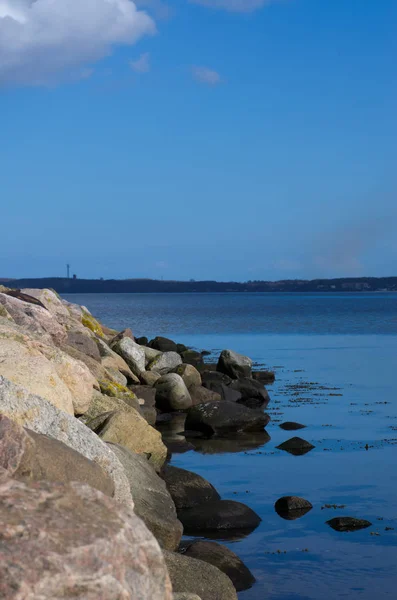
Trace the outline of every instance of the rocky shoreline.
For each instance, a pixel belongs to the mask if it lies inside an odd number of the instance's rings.
[[[256,580],[239,558],[224,545],[199,538],[253,531],[262,520],[249,506],[220,496],[212,484],[195,473],[169,465],[173,451],[193,449],[196,443],[225,444],[239,440],[268,438],[265,428],[271,418],[264,412],[270,398],[263,384],[274,379],[272,372],[253,372],[251,359],[225,349],[216,364],[204,363],[205,352],[199,353],[164,337],[135,339],[131,330],[114,331],[99,322],[86,308],[65,301],[50,289],[11,290],[0,286],[0,509],[3,525],[0,547],[0,596],[10,599],[57,598],[105,599],[138,598],[154,600],[233,600],[239,591],[250,588]]]

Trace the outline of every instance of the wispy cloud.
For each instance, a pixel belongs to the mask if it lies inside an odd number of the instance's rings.
[[[132,70],[137,73],[144,74],[149,72],[151,67],[150,66],[150,53],[146,52],[148,53],[141,54],[139,58],[136,60],[129,63]]]
[[[227,10],[233,12],[252,12],[265,6],[279,1],[281,0],[189,0],[189,2],[193,4],[197,4],[211,8],[218,9],[222,9]]]
[[[209,68],[201,66],[191,66],[191,72],[195,80],[202,84],[205,84],[211,86],[215,86],[222,83],[222,78],[218,72]]]
[[[84,67],[110,54],[115,45],[134,45],[142,36],[155,33],[155,23],[147,13],[139,10],[132,0],[59,0],[55,1],[43,0],[0,0],[0,84],[40,85],[59,80],[63,77],[72,78]]]

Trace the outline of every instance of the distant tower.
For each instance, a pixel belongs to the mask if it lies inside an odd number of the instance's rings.
[[[70,266],[69,264],[65,265],[67,266],[67,277],[69,280],[70,276]]]

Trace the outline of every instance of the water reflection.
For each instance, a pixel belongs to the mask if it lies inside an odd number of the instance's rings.
[[[236,453],[247,451],[259,448],[268,443],[272,439],[265,429],[263,432],[240,433],[226,438],[218,438],[214,437],[209,439],[199,438],[194,438],[186,437],[187,441],[192,445],[197,452],[204,454],[213,454]]]

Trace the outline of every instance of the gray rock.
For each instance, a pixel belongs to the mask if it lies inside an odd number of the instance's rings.
[[[260,382],[247,378],[240,378],[240,379],[231,383],[230,387],[241,394],[241,398],[239,402],[248,406],[254,407],[267,406],[270,400],[268,392]]]
[[[223,350],[220,356],[216,370],[229,376],[233,379],[238,379],[242,377],[251,377],[252,371],[252,361],[250,358],[230,350]]]
[[[163,480],[159,477],[148,461],[146,457],[135,454],[123,447],[115,444],[109,445],[124,467],[128,479],[133,500],[135,513],[140,517],[159,542],[162,547],[169,550],[176,550],[181,539],[183,528],[177,517],[175,506]]]
[[[127,328],[118,333],[110,340],[109,345],[112,346],[123,339],[124,338],[128,338],[134,341],[134,337],[131,328]]]
[[[146,359],[145,358],[145,354],[141,346],[137,344],[131,339],[129,337],[125,337],[113,344],[112,349],[123,358],[131,370],[135,375],[139,377],[140,373],[145,370]]]
[[[147,365],[162,354],[163,353],[158,350],[156,350],[147,346],[145,346],[141,345],[142,348],[145,354],[146,364]]]
[[[144,371],[140,373],[140,380],[143,385],[147,385],[153,387],[158,379],[162,376],[158,373],[154,371],[152,372],[148,371]]]
[[[192,405],[194,406],[205,403],[214,402],[218,402],[222,401],[221,395],[217,393],[202,386],[194,386],[190,388],[190,393],[192,400]]]
[[[64,443],[68,446],[99,465],[106,471],[113,481],[115,488],[115,499],[119,502],[125,504],[132,502],[128,481],[120,462],[112,451],[107,447],[105,443],[80,421],[72,416],[58,409],[48,401],[34,394],[0,376],[0,412],[7,416],[11,419],[33,431],[50,436]]]
[[[262,520],[254,511],[244,504],[229,500],[219,500],[202,504],[192,508],[178,510],[178,517],[184,526],[186,534],[190,534],[209,531],[224,530],[235,530],[239,529],[246,530],[254,530]]]
[[[164,352],[156,357],[148,364],[147,369],[149,371],[154,371],[162,375],[169,373],[174,370],[177,366],[181,364],[182,362],[180,355],[174,352]]]
[[[231,580],[217,568],[205,562],[176,553],[165,551],[164,554],[165,560],[171,580],[174,593],[180,593],[185,592],[196,594],[205,600],[237,600],[237,595]]]
[[[30,486],[15,480],[7,479],[0,483],[0,518],[2,529],[6,534],[6,551],[0,564],[0,597],[8,600],[31,599],[42,600],[67,599],[74,598],[78,600],[118,600],[122,598],[138,598],[144,600],[172,600],[171,585],[158,543],[140,519],[134,514],[132,506],[122,507],[100,492],[80,483],[63,484],[47,482],[40,482]]]
[[[80,331],[68,331],[66,344],[70,346],[75,348],[84,354],[89,356],[100,363],[101,357],[97,344],[88,333],[86,334]]]
[[[173,466],[167,465],[163,470],[161,474],[166,484],[168,490],[176,506],[177,510],[187,509],[195,507],[205,503],[220,500],[220,495],[212,485],[205,479],[199,475],[193,472]]]
[[[166,411],[181,410],[185,410],[192,406],[192,400],[189,392],[181,377],[175,373],[170,373],[161,377],[155,384],[156,394],[156,404],[160,410]]]
[[[197,405],[188,410],[185,425],[186,431],[199,431],[209,437],[213,435],[218,435],[220,436],[243,431],[262,431],[270,420],[269,416],[261,411],[248,408],[239,404],[221,401],[222,402],[209,402]]]
[[[204,541],[200,540],[189,540],[181,543],[179,550],[185,556],[207,562],[218,568],[229,577],[237,591],[241,591],[246,590],[252,587],[256,580],[250,571],[237,555],[225,546],[215,542]]]
[[[198,371],[193,365],[187,364],[181,364],[175,368],[174,372],[181,376],[186,386],[189,390],[193,387],[197,386],[201,386],[202,382],[200,373]]]
[[[87,484],[110,496],[114,496],[114,485],[112,480],[98,464],[88,459],[65,444],[51,437],[34,432],[21,426],[4,415],[0,414],[0,466],[6,470],[9,477],[28,483],[43,480],[65,483],[76,481]]]

